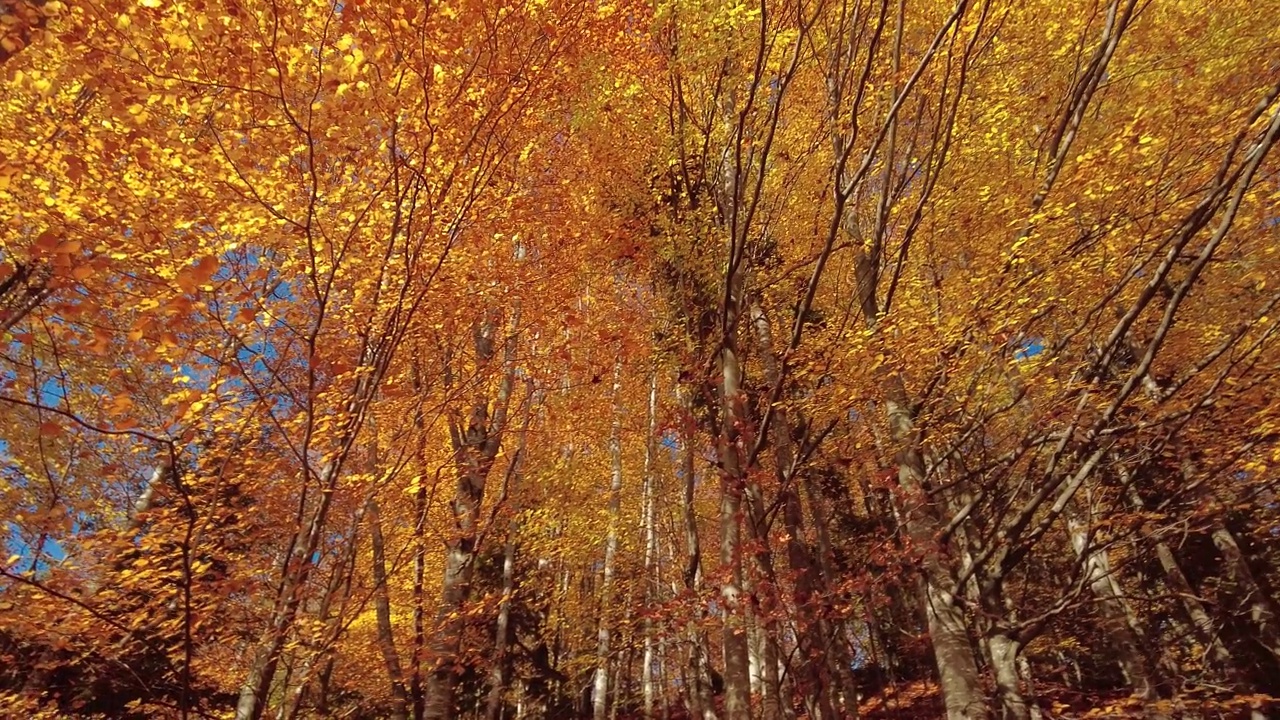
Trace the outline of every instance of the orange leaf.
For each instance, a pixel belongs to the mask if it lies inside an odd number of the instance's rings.
[[[193,268],[193,277],[197,284],[205,284],[209,282],[217,271],[219,266],[218,260],[212,256],[203,256]]]

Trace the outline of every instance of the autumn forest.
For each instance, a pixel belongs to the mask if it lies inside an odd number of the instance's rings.
[[[138,718],[480,720],[1280,719],[1280,378],[1280,0],[0,0],[0,718]]]

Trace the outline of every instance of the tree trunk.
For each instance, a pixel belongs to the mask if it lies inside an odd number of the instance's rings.
[[[955,579],[940,549],[933,546],[942,528],[924,488],[925,466],[901,379],[895,376],[889,380],[886,404],[892,437],[899,446],[899,483],[905,493],[907,506],[903,514],[905,527],[917,552],[922,553],[923,572],[920,588],[923,610],[933,646],[948,720],[976,720],[988,718],[989,714],[969,636],[967,620],[954,596]]]
[[[474,533],[473,529],[479,507],[478,488],[459,491],[460,522],[466,535],[449,541],[445,564],[440,603],[435,620],[435,631],[427,647],[435,665],[427,679],[424,707],[424,718],[431,720],[446,720],[453,717],[455,668],[454,661],[460,646],[462,626],[459,616],[469,592],[476,552]],[[471,478],[465,478],[462,482],[471,486]]]
[[[748,607],[748,623],[750,628],[748,665],[751,691],[761,697],[761,713],[763,720],[779,720],[783,713],[781,686],[778,669],[780,653],[778,647],[778,599],[779,585],[765,529],[764,505],[759,486],[753,482],[747,482],[746,521],[749,541],[754,548],[752,555],[754,572],[744,571],[744,589],[751,602]]]
[[[1020,689],[1020,675],[1017,664],[1018,656],[1020,649],[1017,641],[1005,633],[997,631],[988,636],[988,644],[1003,720],[1030,720],[1030,707]]]
[[[831,634],[818,620],[817,599],[822,593],[822,577],[803,536],[803,511],[796,487],[796,477],[801,473],[791,435],[791,422],[788,411],[780,407],[774,409],[771,436],[775,458],[775,472],[781,497],[786,535],[788,565],[795,577],[792,598],[796,611],[798,662],[796,686],[812,720],[827,720],[835,717],[830,694],[832,684],[827,672],[827,658],[829,654],[825,649]],[[773,347],[772,327],[768,317],[758,302],[751,302],[750,313],[760,355],[765,369],[765,379],[771,387],[782,382],[781,369]]]
[[[853,666],[853,655],[846,632],[847,622],[845,618],[823,618],[822,634],[831,639],[831,651],[826,654],[829,676],[839,684],[840,702],[835,709],[837,716],[856,720],[858,715],[857,684]],[[829,579],[837,576],[835,551],[830,536],[830,520],[824,495],[811,471],[801,476],[805,499],[809,507],[809,514],[813,521],[817,543],[817,558],[820,578]]]
[[[516,526],[514,520],[508,528],[508,535],[504,548],[502,584],[502,596],[496,623],[495,640],[495,652],[489,677],[490,685],[486,703],[485,720],[499,720],[502,710],[504,695],[508,681],[508,642],[511,601],[514,591],[515,536]]]
[[[723,380],[721,391],[721,422],[719,455],[721,460],[720,559],[724,580],[721,586],[721,598],[724,616],[723,642],[725,694],[724,713],[732,720],[751,718],[748,631],[744,604],[741,530],[743,518],[743,496],[745,488],[745,472],[741,465],[738,443],[738,428],[742,415],[741,371],[735,351],[727,343],[721,352],[720,360]]]
[[[455,527],[448,541],[441,595],[429,648],[434,665],[425,687],[424,720],[447,720],[453,717],[456,674],[454,665],[459,648],[463,629],[462,610],[469,593],[478,549],[476,545],[487,478],[500,448],[513,388],[515,340],[514,335],[506,340],[504,370],[490,416],[488,398],[482,396],[476,400],[465,429],[457,418],[450,418],[449,427],[457,465],[457,484],[453,504]],[[494,353],[492,320],[487,317],[475,325],[475,345],[478,364],[484,366],[491,360]],[[519,323],[517,317],[513,319],[513,327]]]
[[[605,720],[608,706],[610,647],[611,637],[611,622],[609,615],[612,608],[612,595],[615,557],[618,546],[618,526],[622,484],[621,393],[621,376],[622,366],[620,360],[615,363],[613,388],[614,398],[614,416],[610,439],[611,471],[611,481],[608,505],[608,527],[603,564],[603,580],[600,593],[601,600],[597,634],[596,663],[592,704],[594,720]]]
[[[985,720],[989,714],[969,636],[967,620],[953,593],[957,590],[954,575],[943,548],[934,547],[944,527],[926,487],[926,464],[921,440],[904,380],[895,370],[883,370],[882,389],[890,437],[896,447],[899,485],[905,496],[901,522],[916,552],[922,554],[922,571],[919,581],[919,595],[933,647],[948,720]],[[880,319],[880,306],[878,296],[879,250],[873,246],[870,253],[860,250],[854,256],[856,287],[859,307],[865,324],[874,331]]]
[[[325,467],[321,474],[320,485],[324,489],[304,531],[296,532],[281,568],[281,579],[277,589],[275,603],[268,628],[254,652],[248,675],[241,687],[234,720],[259,720],[263,712],[286,639],[292,628],[301,601],[303,589],[314,565],[314,560],[324,527],[340,467],[335,463]]]
[[[1213,529],[1211,536],[1214,543],[1223,556],[1232,588],[1242,608],[1247,610],[1249,619],[1256,629],[1258,641],[1280,661],[1280,629],[1277,625],[1278,616],[1273,600],[1262,588],[1255,578],[1246,558],[1233,533],[1222,524]]]
[[[427,511],[427,498],[425,483],[420,478],[420,485],[415,495],[414,553],[413,593],[413,643],[411,657],[411,666],[410,693],[414,720],[423,720],[424,710],[424,696],[422,684],[422,664],[426,646],[425,572],[426,562],[426,549],[425,534]]]
[[[644,570],[645,605],[648,609],[657,601],[656,594],[659,586],[655,575],[658,550],[655,523],[655,475],[654,471],[657,400],[657,373],[652,373],[650,379],[644,461],[644,483],[642,521],[645,543]],[[644,623],[643,651],[641,674],[643,701],[643,713],[645,720],[653,720],[656,694],[654,672],[655,633],[652,617],[646,612]]]
[[[349,596],[354,569],[357,533],[362,513],[358,512],[353,522],[352,533],[336,562],[317,612],[317,621],[325,623],[325,629],[320,646],[301,675],[301,679],[288,695],[285,704],[278,715],[281,720],[295,720],[309,691],[320,699],[315,704],[322,705],[324,692],[323,683],[333,662],[332,646],[336,643],[342,632],[343,606]],[[318,662],[321,669],[317,675],[314,689],[312,682],[312,673]],[[339,606],[337,612],[332,612],[335,600]]]
[[[695,470],[693,440],[696,435],[692,396],[687,387],[677,384],[677,395],[682,414],[680,426],[679,474],[682,482],[681,513],[685,544],[685,566],[682,576],[685,592],[696,601],[697,612],[696,620],[689,628],[689,655],[687,669],[689,680],[688,697],[690,716],[696,720],[717,720],[711,689],[707,645],[705,634],[700,627],[705,615],[705,607],[700,598],[701,582],[701,550],[694,501],[697,478]]]
[[[1144,527],[1144,534],[1152,541],[1167,583],[1170,589],[1179,596],[1182,605],[1189,619],[1197,641],[1205,647],[1212,662],[1230,676],[1236,673],[1234,660],[1221,640],[1212,620],[1182,570],[1172,549],[1168,544],[1156,537],[1149,528]],[[1138,490],[1126,476],[1127,493],[1133,507],[1140,512],[1147,508]]]
[[[427,547],[426,530],[428,499],[426,477],[428,464],[426,454],[427,433],[425,420],[420,400],[414,412],[414,425],[419,437],[417,451],[417,488],[414,494],[414,562],[412,591],[413,605],[413,642],[410,660],[410,694],[413,720],[423,720],[424,704],[422,665],[426,648],[426,619],[425,576]],[[411,380],[415,397],[421,398],[424,391],[419,363],[416,356],[411,367]]]
[[[505,694],[510,674],[509,645],[511,604],[515,593],[515,562],[518,521],[514,515],[508,525],[503,557],[502,584],[502,594],[496,623],[494,657],[490,673],[490,688],[486,702],[485,720],[499,720],[502,714]],[[521,483],[525,460],[527,439],[533,402],[532,397],[527,407],[522,427],[520,431],[516,453],[511,461],[513,465],[510,474],[512,481],[507,493],[514,493]],[[519,507],[512,511],[518,515]]]
[[[1112,569],[1106,551],[1093,543],[1087,521],[1077,515],[1068,518],[1068,526],[1073,547],[1084,563],[1090,588],[1099,602],[1099,610],[1107,630],[1111,635],[1118,653],[1118,661],[1135,697],[1145,700],[1157,699],[1157,689],[1144,652],[1140,631],[1136,627],[1137,620],[1127,602]]]
[[[403,672],[395,646],[391,618],[389,592],[387,581],[384,541],[377,501],[372,498],[368,501],[366,517],[369,524],[372,548],[372,565],[378,645],[386,667],[391,687],[392,708],[391,715],[392,720],[408,720],[408,697],[405,689]]]

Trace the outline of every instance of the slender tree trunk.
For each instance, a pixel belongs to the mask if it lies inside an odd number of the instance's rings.
[[[763,720],[777,720],[782,717],[783,708],[780,678],[778,667],[780,655],[777,642],[779,636],[777,615],[779,606],[778,597],[779,585],[764,527],[764,506],[760,488],[753,482],[747,482],[746,517],[745,521],[749,540],[754,549],[752,555],[754,572],[744,571],[744,590],[751,601],[748,607],[750,632],[748,665],[752,692],[761,697],[761,713]]]
[[[644,462],[644,479],[642,521],[645,543],[644,571],[645,607],[651,607],[657,600],[656,595],[659,587],[655,573],[658,556],[657,535],[655,525],[655,474],[654,469],[657,399],[657,375],[655,371],[650,378]],[[655,637],[653,620],[650,614],[646,613],[644,624],[643,650],[641,675],[644,720],[653,720],[656,694],[654,671],[655,655]]]
[[[515,539],[516,525],[514,521],[508,526],[508,535],[504,548],[502,586],[502,597],[496,622],[494,658],[490,670],[490,686],[486,704],[485,720],[500,720],[504,697],[508,681],[508,639],[509,633],[511,600],[515,590],[514,574],[515,556]]]
[[[422,484],[415,494],[414,559],[413,588],[413,643],[411,655],[411,668],[410,693],[414,720],[422,720],[424,712],[424,696],[422,684],[422,664],[426,646],[425,572],[426,564],[426,538],[425,534],[427,510],[426,486]]]
[[[1222,642],[1212,619],[1200,601],[1177,561],[1176,557],[1167,543],[1159,541],[1155,543],[1155,550],[1170,589],[1178,595],[1196,636],[1196,640],[1206,648],[1213,663],[1229,673],[1235,671],[1235,663],[1230,653]]]
[[[371,498],[367,506],[366,518],[369,524],[371,538],[375,609],[378,643],[390,681],[392,705],[391,720],[406,720],[409,715],[408,695],[405,688],[403,672],[395,645],[391,617],[389,590],[387,580],[384,540],[381,525],[379,509],[376,500]]]
[[[339,469],[338,464],[330,464],[321,472],[320,485],[325,489],[311,514],[305,530],[295,534],[289,553],[283,563],[280,582],[277,588],[275,604],[268,627],[254,652],[248,675],[241,687],[234,720],[258,720],[262,716],[282,651],[297,614],[306,582],[314,565],[314,557],[322,535]]]
[[[669,648],[666,635],[664,632],[658,636],[658,666],[657,673],[658,695],[657,700],[661,705],[661,714],[662,720],[670,720],[671,706],[668,692],[671,686],[670,669],[668,658]]]
[[[903,378],[894,370],[885,370],[883,380],[883,397],[891,439],[896,447],[899,485],[905,496],[901,522],[917,553],[923,553],[919,591],[920,599],[933,647],[948,720],[985,720],[989,713],[969,635],[968,622],[953,593],[957,591],[953,569],[942,548],[934,547],[944,528],[926,486],[926,463],[921,439]],[[878,296],[879,250],[873,247],[871,253],[860,251],[853,258],[859,306],[866,326],[874,331],[880,319],[880,306]]]
[[[332,647],[337,641],[342,631],[342,607],[349,595],[354,566],[357,533],[360,517],[359,512],[353,525],[352,534],[336,562],[317,612],[317,621],[325,623],[325,628],[319,648],[301,674],[299,682],[290,691],[278,715],[281,720],[295,720],[308,693],[318,695],[313,680],[313,672],[318,662],[322,670],[315,679],[324,674],[324,669],[332,660]],[[332,611],[335,600],[339,606],[338,612]]]
[[[1155,536],[1149,528],[1144,528],[1144,533],[1153,544],[1168,586],[1178,596],[1190,622],[1197,641],[1206,648],[1212,662],[1229,675],[1236,674],[1236,665],[1230,653],[1222,642],[1212,619],[1197,596],[1193,588],[1183,572],[1172,549],[1169,545]],[[1147,507],[1140,494],[1126,474],[1124,478],[1131,506],[1140,512]]]
[[[448,541],[441,595],[435,622],[435,631],[427,649],[436,665],[428,677],[425,693],[424,718],[431,720],[446,720],[453,717],[455,668],[454,663],[461,642],[462,624],[459,615],[469,594],[476,553],[475,525],[478,519],[483,482],[468,473],[462,477],[456,503],[460,536]]]
[[[853,669],[853,657],[843,626],[844,620],[822,617],[821,634],[830,639],[830,652],[825,654],[828,665],[829,676],[839,685],[840,702],[834,709],[836,716],[856,720],[858,715],[857,684]],[[822,495],[818,489],[812,473],[805,473],[802,477],[802,483],[813,521],[817,543],[817,554],[818,568],[821,578],[828,579],[836,577],[834,549],[830,538],[829,519]]]
[[[485,720],[500,720],[504,705],[504,698],[510,678],[509,642],[511,605],[515,592],[515,567],[518,520],[514,515],[508,525],[503,557],[502,592],[496,624],[494,658],[490,672],[490,687],[486,702]],[[530,386],[531,400],[527,406],[523,423],[520,431],[516,453],[512,460],[513,466],[510,473],[512,480],[508,493],[515,493],[522,482],[528,432],[533,405],[532,396],[532,386]],[[513,513],[519,515],[519,503]]]
[[[704,633],[700,626],[705,616],[705,608],[700,598],[701,584],[701,549],[694,502],[697,479],[694,461],[695,424],[692,397],[688,389],[677,383],[677,394],[683,417],[680,426],[679,474],[682,482],[681,515],[684,534],[686,562],[682,577],[686,593],[696,600],[696,622],[692,623],[688,631],[689,652],[687,670],[689,681],[688,697],[690,716],[698,720],[717,720],[711,689],[708,647]]]
[[[724,620],[723,650],[725,670],[725,714],[732,720],[751,718],[748,629],[743,594],[742,540],[743,498],[745,487],[745,472],[741,465],[738,443],[738,424],[742,416],[741,372],[735,350],[727,344],[721,351],[722,395],[720,442],[721,475],[720,538],[720,558],[724,580],[721,586]]]
[[[346,606],[351,596],[351,589],[356,567],[359,528],[363,522],[368,505],[367,497],[354,514],[351,525],[351,535],[344,544],[317,613],[318,618],[327,621],[319,653],[312,658],[311,665],[304,671],[302,679],[288,696],[278,716],[286,720],[294,720],[298,715],[304,700],[310,695],[314,707],[321,715],[325,712],[329,683],[336,658],[335,646],[345,629],[343,621],[346,616]],[[320,668],[318,673],[314,672],[317,662]],[[332,608],[336,602],[338,606],[336,611]]]
[[[988,644],[1003,720],[1030,720],[1030,706],[1020,690],[1020,675],[1017,664],[1020,648],[1017,641],[1004,632],[997,631],[988,635]]]
[[[621,375],[622,367],[620,359],[615,365],[613,389],[614,397],[614,416],[610,438],[611,480],[608,508],[609,516],[603,567],[603,580],[600,592],[601,608],[597,633],[596,664],[592,706],[594,720],[605,720],[608,705],[611,622],[609,615],[612,608],[612,595],[615,558],[618,546],[618,528],[622,483],[621,392]]]
[[[427,545],[426,541],[427,493],[426,424],[420,399],[414,413],[414,425],[419,437],[417,451],[418,483],[414,498],[414,555],[412,595],[413,603],[413,641],[410,659],[410,691],[413,720],[423,720],[424,702],[422,665],[426,648],[426,615],[425,578]],[[411,379],[415,397],[422,399],[424,391],[419,363],[415,355],[411,370]]]

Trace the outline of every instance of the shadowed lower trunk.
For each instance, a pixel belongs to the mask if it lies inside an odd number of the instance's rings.
[[[385,547],[378,504],[375,499],[370,499],[366,515],[370,530],[372,550],[372,568],[374,584],[374,596],[378,644],[390,682],[392,708],[390,716],[393,720],[407,720],[409,713],[408,695],[405,688],[403,672],[395,644],[391,620],[391,613],[385,554]]]

